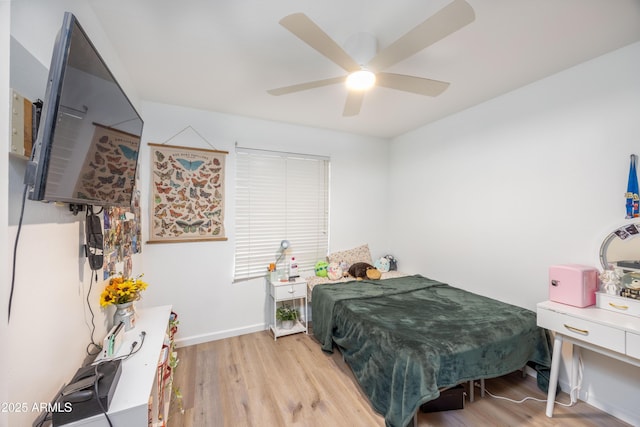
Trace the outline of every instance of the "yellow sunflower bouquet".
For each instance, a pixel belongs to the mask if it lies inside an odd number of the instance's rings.
[[[135,301],[141,299],[141,292],[147,288],[148,284],[140,279],[142,275],[135,278],[126,278],[119,276],[110,277],[108,285],[105,288],[100,297],[100,306],[105,307],[111,304],[123,304]]]

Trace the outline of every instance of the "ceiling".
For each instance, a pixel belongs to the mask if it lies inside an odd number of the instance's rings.
[[[363,32],[375,33],[379,49],[386,47],[411,29],[448,4],[452,0],[326,0],[322,1],[300,0],[90,0],[91,5],[142,99],[157,102],[386,138],[391,138],[636,41],[640,40],[640,0],[467,0],[475,12],[475,21],[414,55],[392,66],[385,71],[451,82],[445,93],[433,98],[377,86],[366,93],[360,114],[352,117],[342,117],[347,91],[342,83],[281,96],[272,96],[266,91],[273,88],[346,75],[344,70],[307,45],[279,24],[280,19],[292,13],[303,12],[341,46],[353,34]]]

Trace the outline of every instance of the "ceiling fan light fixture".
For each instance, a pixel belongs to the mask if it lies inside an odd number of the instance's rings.
[[[350,73],[346,80],[346,85],[348,89],[353,90],[357,90],[362,91],[367,90],[374,86],[376,79],[374,72],[364,69]]]

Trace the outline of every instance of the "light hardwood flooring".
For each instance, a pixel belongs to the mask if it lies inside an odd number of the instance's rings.
[[[182,394],[182,405],[177,401],[172,401],[168,427],[265,427],[298,426],[311,427],[342,426],[384,427],[384,418],[374,411],[338,351],[331,354],[323,353],[319,344],[311,335],[299,334],[278,338],[276,342],[268,331],[254,333],[178,349],[179,365],[175,373],[174,384]],[[465,401],[465,409],[431,413],[419,413],[418,422],[419,427],[440,426],[626,426],[629,425],[582,402],[568,408],[557,405],[552,419],[545,416],[545,403],[532,401],[516,404],[486,396],[481,398],[477,390],[475,402]],[[485,381],[488,392],[518,400],[525,396],[533,396],[544,400],[546,396],[537,387],[534,379],[517,372],[503,377]],[[562,392],[556,400],[567,403],[568,395]]]

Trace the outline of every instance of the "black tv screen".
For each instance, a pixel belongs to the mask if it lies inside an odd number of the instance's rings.
[[[105,206],[129,206],[134,188],[143,121],[97,51],[74,15],[67,12],[55,43],[37,136],[25,177],[29,200]]]

